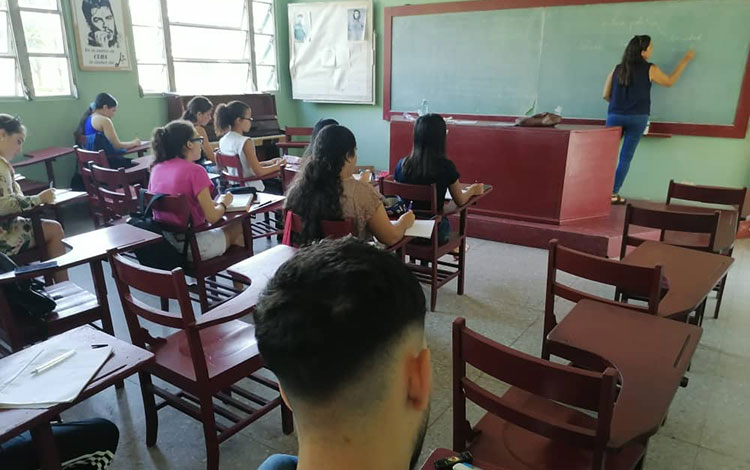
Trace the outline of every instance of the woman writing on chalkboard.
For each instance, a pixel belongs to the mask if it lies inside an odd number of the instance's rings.
[[[622,204],[626,201],[619,194],[629,169],[636,148],[647,126],[650,112],[650,92],[652,82],[667,87],[673,86],[680,77],[688,63],[694,58],[695,52],[689,49],[671,75],[667,75],[657,66],[648,62],[653,50],[653,44],[649,35],[637,35],[632,38],[626,48],[621,61],[607,77],[602,97],[609,102],[606,126],[621,126],[623,130],[623,141],[613,189],[612,202],[616,204]]]

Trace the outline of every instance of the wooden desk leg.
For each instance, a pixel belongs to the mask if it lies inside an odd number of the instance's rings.
[[[56,445],[54,440],[50,423],[48,422],[35,427],[31,431],[32,439],[38,453],[42,470],[57,470],[61,469],[61,465]]]
[[[45,160],[45,165],[48,178],[48,182],[49,181],[53,183],[53,187],[56,187],[53,166],[54,159],[49,159],[51,160]]]
[[[96,293],[95,292],[101,313],[101,319],[103,330],[110,335],[115,336],[107,295],[106,282],[103,271],[102,260],[95,260],[90,263],[90,267]],[[124,388],[124,381],[119,381],[115,383],[116,390]]]

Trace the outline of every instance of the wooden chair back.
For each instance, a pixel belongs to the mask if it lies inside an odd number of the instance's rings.
[[[646,208],[628,204],[626,209],[620,256],[624,258],[628,246],[638,246],[646,240],[642,238],[630,235],[630,225],[652,228],[660,230],[660,241],[664,241],[664,235],[666,231],[707,235],[707,243],[700,245],[681,245],[677,243],[669,243],[674,245],[709,252],[713,251],[720,218],[720,212],[716,211],[712,213],[680,212]]]
[[[601,302],[651,314],[656,314],[663,293],[662,280],[662,266],[656,266],[652,268],[630,265],[619,261],[602,258],[561,246],[557,239],[552,239],[549,244],[548,267],[545,305],[544,328],[542,342],[542,358],[550,358],[546,339],[551,330],[558,324],[554,309],[556,297],[561,297],[574,303],[584,299],[590,299]],[[647,299],[647,306],[643,306],[618,302],[573,288],[560,282],[557,275],[558,270],[577,277],[616,287],[616,292],[625,292],[631,297]]]
[[[91,161],[87,165],[96,188],[101,206],[110,218],[115,218],[129,214],[138,210],[138,199],[137,195],[141,189],[139,184],[131,186],[124,168],[112,169],[100,166]]]
[[[587,448],[594,452],[593,468],[602,468],[609,436],[616,392],[616,371],[610,367],[601,373],[550,362],[520,352],[489,339],[467,328],[465,319],[457,318],[453,324],[453,391],[454,433],[453,451],[463,451],[470,438],[470,430],[466,424],[466,401],[470,400],[495,416],[535,433],[571,446]],[[596,425],[592,428],[576,425],[542,414],[529,412],[519,404],[494,394],[467,377],[466,370],[467,363],[498,380],[537,396],[554,401],[558,404],[596,412]]]
[[[671,203],[673,199],[711,204],[718,204],[732,206],[738,211],[738,222],[743,210],[748,188],[736,188],[696,185],[680,183],[670,180],[667,197],[667,204]]]
[[[87,193],[92,212],[92,216],[96,212],[96,208],[99,202],[98,193],[96,186],[88,166],[88,162],[92,162],[100,167],[109,168],[109,163],[103,150],[95,151],[84,150],[75,145],[74,150],[76,156],[77,168],[82,177],[84,188]]]
[[[177,195],[167,195],[162,197],[154,203],[153,207],[154,213],[154,219],[166,226],[169,231],[176,232],[187,232],[191,221],[191,212],[184,195],[179,194]],[[167,221],[159,217],[159,212],[172,214],[177,217],[178,223],[176,224],[172,221]],[[144,205],[148,205],[155,195],[154,193],[146,192],[144,196]]]
[[[287,126],[285,129],[285,139],[288,143],[294,140],[294,137],[309,137],[312,135],[313,127],[291,127]],[[310,139],[307,139],[308,144]]]
[[[323,238],[341,238],[350,235],[355,235],[353,222],[350,218],[343,220],[325,220],[321,221],[321,227],[323,234]],[[289,236],[284,238],[285,242],[290,246],[296,247],[300,246],[295,241],[303,230],[304,226],[304,220],[300,216],[289,210],[285,211],[285,222],[289,227]]]
[[[217,151],[216,154],[216,160],[218,169],[219,169],[221,178],[225,180],[230,184],[235,184],[240,185],[250,181],[257,181],[261,179],[255,176],[249,177],[244,176],[242,164],[238,155],[228,155]],[[235,171],[231,172],[230,173],[230,169]]]
[[[198,380],[208,380],[208,375],[206,362],[193,308],[190,298],[184,271],[180,267],[171,271],[164,271],[143,266],[119,254],[116,249],[109,253],[110,264],[122,305],[125,318],[133,344],[144,349],[158,346],[162,340],[151,335],[143,325],[142,319],[164,327],[185,330],[189,349]],[[175,299],[179,305],[178,314],[151,306],[133,295],[132,289],[164,299]]]
[[[397,182],[393,179],[393,175],[390,175],[380,180],[380,190],[382,195],[395,195],[399,196],[405,201],[410,201],[415,203],[416,207],[413,208],[414,213],[419,217],[430,217],[438,215],[436,187],[436,184],[422,185],[409,184]]]

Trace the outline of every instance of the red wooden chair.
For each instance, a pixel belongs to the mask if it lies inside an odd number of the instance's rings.
[[[321,223],[324,238],[341,238],[347,236],[356,236],[352,219],[346,219],[344,220],[323,220]],[[302,232],[304,222],[302,218],[288,209],[285,213],[285,224],[284,237],[282,243],[296,248],[300,245],[295,243],[296,235]],[[401,241],[385,248],[385,251],[394,252],[403,260],[405,259],[405,248],[411,237],[404,237]]]
[[[525,354],[486,338],[467,328],[463,318],[457,318],[453,324],[453,450],[457,452],[469,450],[477,460],[509,468],[558,469],[629,469],[640,468],[646,449],[645,443],[633,442],[618,450],[609,450],[607,446],[609,439],[616,394],[617,372],[609,367],[603,372],[594,372],[551,362]],[[512,387],[501,396],[497,396],[467,377],[466,370],[467,363],[488,375]],[[472,427],[467,420],[466,405],[469,400],[488,412]],[[597,412],[595,417],[579,410]]]
[[[283,170],[272,173],[262,177],[254,176],[244,177],[242,164],[238,155],[226,155],[217,151],[216,155],[217,167],[220,173],[220,178],[229,186],[237,185],[244,186],[248,182],[268,180],[268,179],[279,178],[281,182],[282,195],[284,193],[285,184]],[[280,217],[276,212],[270,210],[263,210],[258,212],[263,214],[264,220],[260,220],[254,215],[252,216],[253,222],[251,225],[253,239],[264,238],[270,239],[273,235],[280,236],[283,232],[283,222]],[[271,220],[270,214],[274,212],[274,220]]]
[[[455,207],[446,211],[450,207],[447,203],[442,214],[437,210],[437,197],[435,185],[416,185],[394,182],[392,175],[380,180],[380,190],[383,195],[397,195],[406,201],[412,201],[416,207],[424,207],[420,209],[415,208],[414,212],[418,219],[431,219],[435,221],[431,240],[426,245],[419,240],[408,243],[404,252],[410,257],[410,261],[407,265],[420,281],[431,286],[431,311],[435,310],[438,289],[452,280],[458,277],[457,294],[463,296],[465,275],[466,233],[466,216],[469,203],[465,206]],[[442,244],[438,243],[438,225],[442,218],[457,214],[459,219],[458,231],[452,231],[447,242]],[[441,258],[457,251],[457,262],[442,261]]]
[[[713,251],[720,215],[719,211],[710,214],[705,213],[669,211],[642,207],[628,203],[626,210],[620,256],[625,257],[628,246],[638,246],[646,240],[629,234],[630,225],[652,228],[660,230],[660,241],[677,246],[711,252]],[[670,242],[665,240],[665,232],[696,235],[688,244],[676,241]],[[698,240],[698,243],[693,243],[692,240]]]
[[[590,299],[627,308],[649,314],[656,314],[663,293],[662,274],[662,266],[650,268],[630,265],[617,261],[598,257],[561,246],[555,238],[549,244],[548,270],[547,277],[544,322],[541,358],[548,360],[553,355],[571,360],[578,364],[596,369],[600,368],[602,362],[599,358],[591,357],[565,345],[548,341],[548,335],[557,324],[557,317],[555,313],[555,301],[558,296],[575,303],[583,299]],[[560,282],[557,276],[558,270],[577,277],[613,286],[619,291],[628,292],[630,296],[637,296],[647,299],[648,306],[641,306],[617,302],[573,288]]]
[[[309,138],[305,140],[294,140],[295,137],[309,137],[312,135],[313,127],[287,127],[285,129],[285,137],[284,141],[276,142],[277,147],[282,150],[282,153],[288,153],[288,149],[305,149],[310,143]]]
[[[628,203],[626,209],[620,256],[625,257],[629,246],[638,246],[646,240],[642,238],[630,235],[630,225],[652,228],[660,230],[660,241],[673,245],[702,251],[713,252],[720,218],[719,210],[713,213],[679,212],[640,207]],[[694,320],[696,324],[701,325],[706,303],[705,300],[697,310]],[[644,299],[623,290],[622,297],[625,302],[630,297],[642,300]],[[681,241],[673,239],[671,243],[665,240],[665,235],[669,231]],[[683,243],[682,234],[693,235],[687,244]]]
[[[138,196],[141,184],[131,185],[124,168],[112,169],[100,166],[89,161],[87,166],[90,173],[90,177],[97,192],[101,211],[105,219],[105,225],[124,222],[126,216],[138,210]]]
[[[216,223],[206,225],[202,227],[192,227],[189,207],[185,201],[183,195],[176,196],[166,196],[156,201],[153,207],[156,211],[168,212],[176,215],[181,222],[177,225],[159,220],[167,231],[185,236],[192,259],[185,270],[188,275],[196,279],[196,287],[198,298],[202,311],[206,312],[209,307],[209,301],[220,302],[231,296],[235,295],[240,292],[233,287],[215,281],[217,276],[230,281],[235,281],[231,276],[220,273],[232,265],[253,255],[252,240],[249,225],[245,220],[234,221],[238,216],[226,216]],[[196,239],[194,234],[223,226],[229,223],[242,223],[245,247],[230,246],[224,254],[208,260],[202,260]],[[154,195],[146,192],[145,199],[146,205]]]
[[[674,199],[686,201],[691,201],[709,204],[718,204],[732,206],[737,210],[737,222],[738,226],[743,213],[744,205],[747,194],[747,188],[731,188],[711,186],[706,186],[677,183],[672,180],[670,180],[666,203],[671,203]],[[727,279],[725,275],[721,282],[717,287],[717,300],[714,313],[714,318],[718,318],[720,308]],[[733,252],[734,244],[727,249],[719,252],[728,256],[732,256]],[[665,242],[670,243],[670,234],[665,234]]]
[[[266,399],[237,385],[241,380],[248,379],[276,391],[280,390],[276,382],[257,374],[265,365],[259,353],[252,325],[236,319],[247,312],[212,319],[209,312],[196,321],[183,271],[179,268],[169,272],[144,267],[112,252],[110,262],[133,344],[154,352],[155,360],[139,374],[146,419],[146,443],[150,447],[156,444],[158,425],[158,410],[169,405],[203,423],[207,455],[207,469],[215,470],[219,469],[219,444],[277,407],[282,407],[282,430],[287,434],[292,433],[293,425],[291,413],[277,393],[273,399]],[[133,296],[132,289],[163,298],[176,299],[180,307],[178,314],[152,307]],[[164,338],[155,338],[143,327],[142,319],[177,331]],[[151,379],[152,375],[179,388],[176,393],[153,383]],[[155,396],[165,401],[156,405]],[[216,414],[224,419],[217,421]]]
[[[88,167],[88,162],[92,162],[101,167],[106,168],[110,168],[106,155],[103,150],[97,151],[93,151],[85,150],[75,145],[74,150],[76,157],[77,165],[77,169],[82,178],[84,187],[87,194],[87,200],[90,215],[94,223],[95,228],[98,228],[106,223],[106,214],[102,208],[97,189],[91,175],[91,171]]]

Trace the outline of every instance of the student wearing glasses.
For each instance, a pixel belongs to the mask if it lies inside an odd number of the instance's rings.
[[[183,194],[190,209],[193,227],[198,228],[218,221],[224,216],[227,207],[232,201],[232,194],[224,194],[215,202],[211,196],[213,186],[205,170],[194,163],[201,157],[201,148],[204,138],[198,134],[191,122],[178,120],[153,130],[152,147],[156,159],[150,175],[148,192],[172,195]],[[196,237],[201,258],[205,260],[221,256],[231,245],[244,246],[241,220],[221,227],[196,233]],[[181,223],[175,214],[154,210],[154,220],[175,224]],[[185,238],[180,234],[172,234],[167,232],[164,237],[181,252]],[[191,259],[191,253],[188,249],[187,256]]]
[[[262,177],[279,171],[283,165],[283,159],[277,158],[268,161],[260,162],[257,157],[254,144],[251,138],[245,135],[250,129],[252,125],[252,110],[248,105],[240,101],[233,101],[227,104],[219,104],[216,108],[214,119],[216,134],[222,136],[219,142],[219,152],[226,155],[239,155],[245,177],[253,176]],[[259,191],[264,191],[265,187],[262,181],[247,182],[246,186],[254,187]]]

